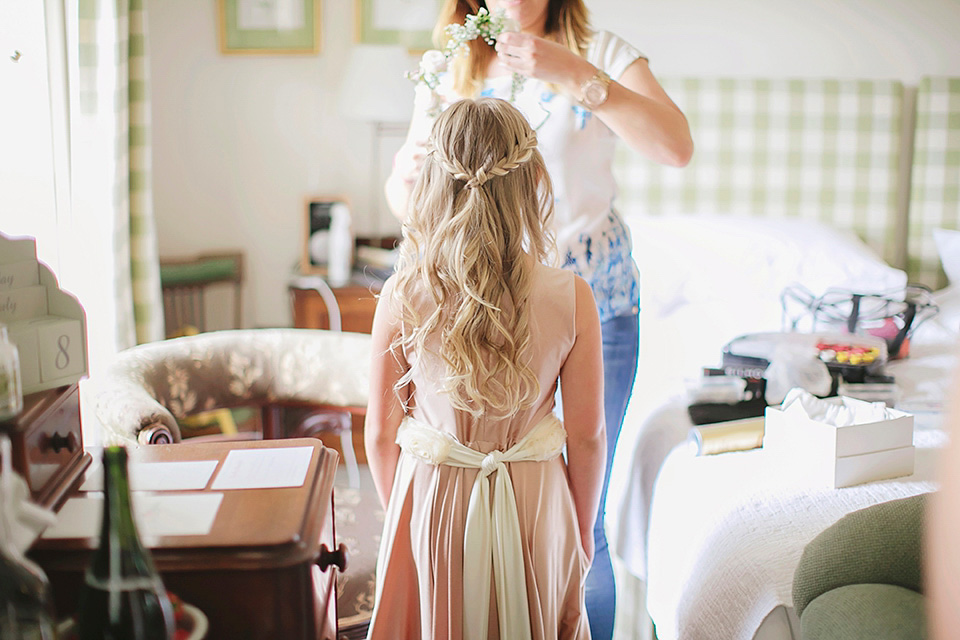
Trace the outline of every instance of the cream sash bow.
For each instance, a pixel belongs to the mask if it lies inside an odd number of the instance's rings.
[[[471,492],[465,526],[463,569],[463,620],[465,640],[486,640],[488,628],[491,570],[494,578],[498,610],[500,637],[506,640],[526,640],[531,638],[526,582],[523,572],[516,572],[524,566],[518,512],[511,478],[505,466],[507,462],[552,460],[561,453],[567,437],[562,422],[551,414],[542,419],[523,439],[506,451],[495,451],[485,454],[465,446],[448,433],[436,430],[411,417],[405,418],[398,431],[397,442],[405,452],[431,464],[480,469]],[[497,470],[492,502],[489,475]]]

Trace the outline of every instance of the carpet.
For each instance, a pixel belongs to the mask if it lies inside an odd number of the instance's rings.
[[[365,637],[374,602],[376,563],[384,520],[384,511],[381,506],[367,464],[360,464],[360,488],[350,487],[345,467],[341,463],[337,470],[334,489],[334,518],[337,542],[347,546],[347,566],[345,571],[337,576],[337,599],[339,640],[353,640]]]

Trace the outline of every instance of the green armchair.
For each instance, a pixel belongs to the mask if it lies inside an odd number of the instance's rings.
[[[840,639],[849,640],[924,639],[926,630],[921,572],[924,511],[928,493],[881,503],[848,514],[819,534],[805,547],[794,576],[793,589],[794,608],[800,620],[802,640]]]

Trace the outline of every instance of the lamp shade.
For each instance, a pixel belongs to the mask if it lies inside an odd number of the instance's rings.
[[[387,45],[357,45],[352,48],[340,88],[339,108],[342,115],[350,119],[371,122],[395,123],[408,122],[412,114],[414,95],[414,83],[405,77],[405,73],[416,70],[417,63],[404,47]]]

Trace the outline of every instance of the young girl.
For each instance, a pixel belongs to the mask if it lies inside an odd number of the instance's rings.
[[[373,478],[387,511],[378,564],[376,601],[369,638],[527,639],[590,638],[584,605],[584,581],[593,553],[593,530],[601,493],[605,455],[600,321],[588,284],[570,271],[544,265],[552,241],[544,229],[552,212],[552,191],[535,135],[519,111],[503,100],[484,98],[456,102],[437,118],[422,173],[414,188],[396,274],[385,284],[374,319],[370,396],[365,431],[365,447]],[[558,379],[562,395],[563,423],[552,414]]]
[[[617,192],[613,166],[615,145],[625,144],[652,161],[671,166],[686,166],[694,150],[687,119],[657,81],[643,52],[610,31],[592,27],[585,0],[443,0],[434,32],[438,48],[446,45],[448,24],[462,25],[468,14],[475,15],[482,8],[494,13],[501,10],[516,23],[516,31],[499,35],[493,48],[480,37],[469,42],[469,55],[456,57],[449,72],[441,73],[436,90],[440,105],[423,100],[415,102],[407,139],[395,158],[394,168],[385,187],[389,207],[402,219],[407,215],[410,189],[418,174],[432,109],[478,95],[511,98],[534,126],[556,197],[555,214],[551,220],[563,266],[586,279],[591,284],[601,322],[607,438],[606,476],[609,483],[615,447],[636,376],[639,344],[639,299],[640,275],[633,259],[630,235],[618,211],[612,207]],[[595,532],[596,557],[587,580],[586,598],[594,640],[612,640],[616,600],[614,576],[604,527],[602,499]],[[516,92],[514,71],[526,79]]]

